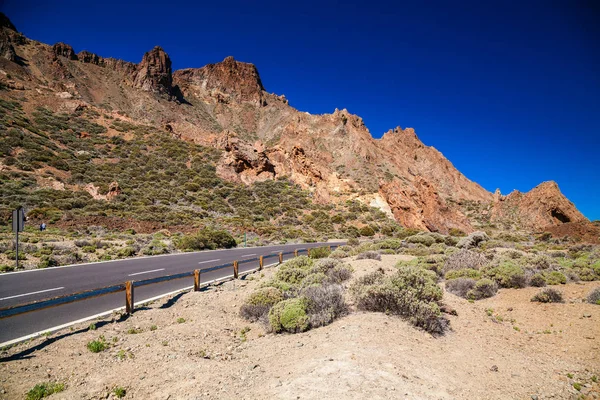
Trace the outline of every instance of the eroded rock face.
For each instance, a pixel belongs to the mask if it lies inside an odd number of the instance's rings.
[[[224,136],[219,139],[216,144],[218,148],[221,148],[226,151],[218,166],[217,171],[220,176],[228,180],[241,181],[248,184],[258,181],[275,178],[275,168],[271,161],[265,152],[261,143],[256,143],[252,146],[245,142],[238,139],[235,135],[230,132],[226,132]]]
[[[198,91],[203,90],[208,91],[222,103],[228,103],[230,98],[243,101],[249,101],[259,105],[265,105],[263,93],[264,89],[257,68],[252,64],[237,61],[232,57],[227,57],[222,62],[214,64],[209,64],[202,68],[186,69],[176,71],[174,75],[174,81],[182,90],[186,95],[186,91]]]
[[[424,230],[447,234],[451,228],[456,228],[466,232],[472,232],[473,228],[466,216],[456,209],[452,209],[439,195],[433,185],[424,178],[420,177],[415,181],[415,186],[409,186],[396,179],[388,183],[382,183],[380,187],[380,193],[389,205],[396,220],[404,226]]]
[[[77,56],[73,49],[70,45],[60,42],[53,45],[53,51],[56,56],[61,56],[71,60],[77,60]]]
[[[104,63],[102,57],[99,56],[95,54],[84,50],[84,51],[79,52],[77,55],[77,59],[82,62],[85,63],[93,64],[98,65],[103,65]]]
[[[4,58],[10,61],[15,62],[17,58],[11,39],[11,35],[7,32],[5,30],[17,31],[15,27],[9,19],[2,13],[0,13],[0,57]]]
[[[134,86],[143,90],[157,93],[172,94],[172,78],[171,61],[169,57],[162,48],[158,46],[144,54],[143,58],[136,71],[134,81]]]
[[[545,227],[558,226],[567,223],[579,223],[588,221],[566,197],[561,192],[557,184],[553,181],[544,182],[525,194],[515,191],[506,196],[499,197],[495,202],[492,210],[491,221],[510,221],[517,225],[533,229],[542,229]]]

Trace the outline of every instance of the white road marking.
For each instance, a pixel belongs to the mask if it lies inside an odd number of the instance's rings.
[[[37,294],[42,293],[59,290],[64,289],[64,287],[57,287],[59,288],[54,288],[28,293],[16,295],[2,298],[0,298],[0,302],[2,300],[6,300],[20,297]]]
[[[256,254],[250,254],[246,255],[242,255],[241,257],[247,257],[256,256]]]
[[[215,260],[210,260],[206,261],[198,262],[198,264],[203,264],[213,262],[220,261],[220,259],[213,259]]]
[[[125,307],[120,307],[87,317],[86,317],[60,325],[49,328],[24,336],[8,341],[0,343],[0,348],[16,344],[26,340],[35,338],[44,334],[54,332],[73,325],[91,320],[100,318],[125,309]],[[163,297],[175,294],[192,289],[194,286],[189,286],[177,290],[137,302],[135,302],[134,307],[136,307],[159,299]],[[206,286],[210,284],[226,280],[233,277],[232,275],[206,282],[201,283],[202,286]],[[278,262],[266,265],[263,267],[266,268],[279,264]]]
[[[158,269],[147,271],[140,272],[131,274],[127,275],[129,276],[133,276],[138,275],[151,273],[165,270],[163,267],[162,269]]]

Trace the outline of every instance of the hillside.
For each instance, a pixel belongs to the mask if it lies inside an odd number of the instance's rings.
[[[283,238],[322,235],[351,236],[368,224],[374,232],[403,227],[447,233],[452,230],[466,232],[488,227],[537,231],[567,223],[588,225],[589,221],[560,192],[556,184],[543,185],[527,194],[494,195],[464,176],[435,148],[422,144],[412,128],[390,130],[380,139],[374,139],[360,117],[338,109],[333,114],[313,115],[292,108],[285,97],[266,92],[256,66],[228,57],[220,63],[172,72],[170,57],[159,46],[144,54],[139,64],[99,56],[84,50],[77,53],[66,43],[48,45],[25,38],[3,15],[0,39],[0,100],[3,135],[1,145],[2,215],[18,204],[26,204],[34,221],[48,220],[61,226],[88,224],[121,227],[137,223],[147,231],[176,226],[183,228],[215,223],[237,231],[250,230],[264,237],[284,229]]]

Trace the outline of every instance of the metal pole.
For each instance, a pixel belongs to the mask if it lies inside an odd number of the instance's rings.
[[[246,249],[247,245],[247,241],[246,232],[244,232],[244,246]]]
[[[16,234],[16,268],[18,271],[19,267],[19,229],[17,229]]]

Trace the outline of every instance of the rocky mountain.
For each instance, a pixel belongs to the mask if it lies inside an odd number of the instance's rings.
[[[313,201],[326,205],[357,201],[379,209],[406,227],[446,233],[453,229],[469,232],[492,223],[537,231],[566,223],[588,223],[587,219],[563,196],[555,183],[547,181],[528,193],[492,194],[463,175],[436,149],[421,142],[412,128],[390,130],[380,139],[374,139],[361,118],[344,110],[335,110],[332,114],[314,115],[294,109],[283,95],[272,94],[265,89],[256,66],[229,58],[203,67],[172,71],[170,57],[159,46],[144,54],[139,64],[103,57],[85,50],[76,53],[67,43],[48,45],[24,38],[3,14],[0,18],[0,99],[22,103],[24,114],[30,117],[39,107],[63,115],[94,115],[94,123],[106,128],[105,135],[130,140],[131,135],[119,130],[115,123],[144,125],[184,142],[216,149],[219,155],[216,161],[216,174],[227,181],[246,184],[286,178],[310,192]],[[22,149],[12,147],[10,156],[18,159]],[[109,151],[102,157],[113,159]],[[102,182],[84,182],[95,186]]]

